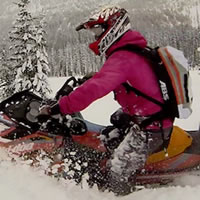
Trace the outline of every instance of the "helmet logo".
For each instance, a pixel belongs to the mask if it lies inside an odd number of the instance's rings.
[[[122,35],[131,28],[130,23],[124,25],[125,22],[128,17],[127,13],[126,15],[123,16],[123,18],[119,18],[111,30],[108,32],[107,33],[102,39],[98,46],[99,50],[99,51],[101,55],[106,52],[106,51],[113,43],[114,42]]]

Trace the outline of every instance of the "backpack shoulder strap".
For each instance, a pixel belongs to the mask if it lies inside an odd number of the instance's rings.
[[[161,102],[149,96],[137,89],[132,86],[126,82],[122,84],[125,88],[126,88],[127,92],[131,91],[135,93],[136,95],[141,96],[146,99],[152,102],[157,105],[158,105],[163,108],[164,108],[164,103]]]

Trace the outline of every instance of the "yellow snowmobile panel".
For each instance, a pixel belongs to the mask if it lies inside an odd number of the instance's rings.
[[[192,138],[189,133],[188,133],[182,129],[176,126],[174,126],[172,132],[169,144],[167,148],[167,152],[166,152],[163,150],[159,152],[153,154],[149,156],[146,162],[148,164],[154,163],[170,158],[175,156],[185,151],[185,149],[191,145],[192,143]]]

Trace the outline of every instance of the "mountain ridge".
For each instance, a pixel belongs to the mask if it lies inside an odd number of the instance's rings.
[[[200,26],[200,13],[197,11],[200,10],[200,4],[199,0],[178,0],[180,1],[172,0],[168,1],[162,0],[132,0],[131,2],[128,0],[103,0],[96,2],[96,0],[81,0],[83,1],[75,0],[31,0],[30,6],[30,10],[33,16],[37,16],[41,14],[44,14],[47,25],[47,33],[50,40],[55,40],[54,43],[58,41],[58,38],[55,38],[57,34],[59,38],[65,36],[66,32],[72,32],[73,35],[75,31],[75,26],[85,20],[91,11],[97,8],[101,5],[112,4],[118,4],[128,10],[133,26],[139,29],[139,31],[143,31],[144,28],[147,29],[153,26],[157,29],[156,26],[160,27],[167,26],[171,27],[176,25],[187,24],[196,28]],[[0,38],[1,44],[7,36],[12,27],[12,25],[15,20],[17,16],[18,8],[13,2],[13,0],[0,0],[1,7],[0,8],[0,27],[1,33]]]
[[[32,0],[29,9],[34,17],[40,16],[42,14],[46,23],[45,29],[47,34],[47,38],[48,50],[52,74],[56,76],[65,75],[67,70],[69,74],[73,74],[75,70],[85,72],[89,69],[95,71],[101,60],[92,55],[87,46],[92,40],[87,31],[83,31],[80,33],[75,31],[75,26],[85,21],[92,11],[103,5],[112,4],[116,4],[125,8],[129,12],[131,23],[133,28],[141,32],[147,40],[149,46],[164,45],[170,45],[184,51],[187,57],[189,57],[192,63],[198,62],[196,50],[200,45],[199,35],[200,23],[200,0],[139,0],[98,0],[100,1],[92,0]],[[12,30],[12,23],[16,20],[18,11],[17,6],[13,4],[13,0],[0,0],[0,28],[1,32],[0,37],[0,45],[8,45],[8,32]],[[56,68],[61,70],[55,71]]]

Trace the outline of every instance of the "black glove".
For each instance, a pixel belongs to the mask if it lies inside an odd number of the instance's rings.
[[[39,115],[55,115],[60,114],[60,108],[58,103],[54,104],[53,106],[47,105],[43,105],[39,110]]]
[[[53,115],[61,114],[60,108],[58,103],[54,104],[52,107],[51,105],[51,109],[50,114]]]
[[[44,122],[48,120],[49,118],[53,117],[53,119],[56,115],[60,114],[60,111],[59,104],[55,103],[57,104],[55,104],[52,106],[48,105],[44,105],[39,109],[39,113],[37,117],[40,122]]]

